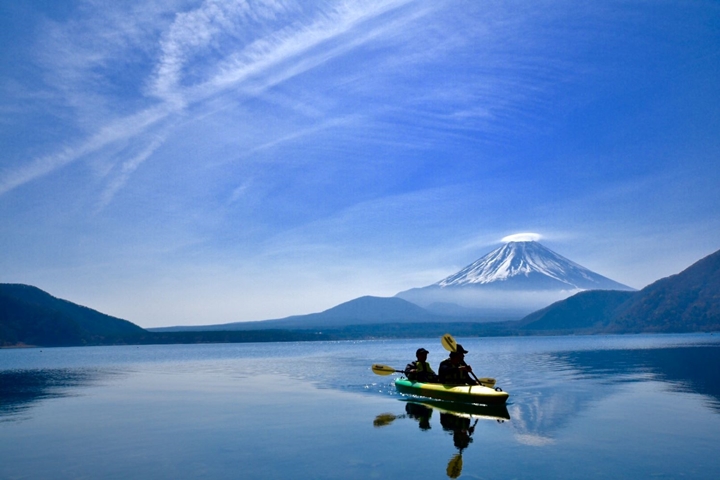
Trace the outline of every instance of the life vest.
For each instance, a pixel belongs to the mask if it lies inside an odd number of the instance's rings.
[[[436,381],[436,375],[435,373],[427,362],[413,361],[407,365],[405,371],[408,379],[418,381],[424,382],[431,381]],[[411,373],[410,370],[415,369],[416,371]]]
[[[459,365],[454,365],[450,359],[446,359],[439,365],[440,382],[450,384],[467,384],[470,376],[465,372],[458,369]]]

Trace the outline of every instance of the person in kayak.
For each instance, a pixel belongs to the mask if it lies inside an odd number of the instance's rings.
[[[455,351],[450,353],[449,358],[441,362],[439,368],[439,377],[440,383],[446,384],[463,385],[477,385],[476,381],[470,377],[471,367],[464,362],[464,354],[468,352],[458,343]]]
[[[416,356],[417,360],[412,362],[407,365],[404,371],[408,379],[414,381],[428,383],[433,383],[438,381],[438,377],[427,361],[428,350],[421,348],[416,351]]]

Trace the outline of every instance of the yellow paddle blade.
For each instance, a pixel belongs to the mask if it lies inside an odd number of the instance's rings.
[[[384,413],[386,414],[381,414],[376,417],[373,422],[373,426],[377,428],[382,427],[388,425],[398,418],[396,415],[389,413]]]
[[[388,375],[398,372],[394,368],[386,365],[378,364],[373,364],[371,368],[372,368],[373,373],[377,374],[378,375]]]
[[[447,350],[451,352],[455,352],[457,348],[457,344],[454,338],[448,332],[441,337],[441,342],[443,347]]]
[[[461,452],[453,456],[449,462],[447,468],[446,472],[448,477],[454,479],[460,477],[462,470],[463,465]]]
[[[479,378],[478,380],[481,385],[491,388],[495,386],[496,382],[497,381],[493,378]]]

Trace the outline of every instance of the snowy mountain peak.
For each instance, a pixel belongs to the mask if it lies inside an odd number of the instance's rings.
[[[520,241],[510,241],[454,274],[434,284],[437,288],[490,285],[505,288],[540,289],[561,289],[565,290],[608,289],[630,290],[630,288],[591,271],[556,253],[530,238],[516,238]]]

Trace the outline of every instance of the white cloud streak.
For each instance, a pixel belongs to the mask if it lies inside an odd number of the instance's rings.
[[[266,77],[265,81],[254,84],[254,90],[259,92],[326,62],[374,38],[381,33],[395,29],[401,26],[394,23],[384,25],[368,32],[348,39],[341,45],[313,55],[312,50],[325,42],[341,37],[363,22],[384,14],[389,10],[404,5],[408,1],[388,1],[386,2],[373,2],[372,7],[368,9],[352,8],[347,4],[331,13],[325,14],[308,26],[297,29],[285,28],[267,37],[257,40],[219,65],[218,73],[207,82],[197,86],[197,95],[202,98],[232,87],[239,83],[270,72],[272,68],[303,54],[308,54],[287,67],[280,73]]]
[[[162,106],[143,111],[138,114],[127,117],[111,123],[103,127],[95,134],[86,141],[75,147],[67,147],[56,153],[39,158],[25,166],[5,174],[0,179],[0,196],[18,187],[72,163],[85,156],[99,151],[111,144],[138,135],[168,116],[167,106]]]
[[[117,193],[125,184],[129,179],[133,172],[155,152],[165,141],[165,137],[157,137],[137,155],[123,162],[118,173],[112,179],[102,194],[97,209],[99,211],[106,207]]]
[[[116,142],[132,139],[161,124],[171,116],[183,112],[186,108],[233,89],[255,97],[269,88],[323,63],[372,38],[372,33],[358,39],[346,39],[343,45],[322,54],[313,54],[312,50],[325,42],[339,38],[360,24],[407,3],[403,1],[373,2],[362,6],[346,3],[327,12],[321,12],[308,26],[294,23],[255,39],[238,51],[233,51],[209,66],[210,72],[193,84],[193,75],[202,70],[201,62],[191,63],[220,42],[220,37],[240,35],[239,30],[250,22],[275,19],[283,13],[300,7],[281,1],[237,1],[207,0],[197,9],[178,14],[159,41],[160,56],[149,83],[148,94],[161,100],[160,104],[119,119],[107,122],[86,140],[55,153],[38,158],[21,167],[0,173],[0,195],[66,166],[87,155],[95,153]],[[77,79],[93,65],[109,63],[107,49],[115,53],[118,47],[109,48],[106,42],[101,42],[103,50],[82,52],[83,57],[61,48],[63,59],[53,60],[54,71],[61,72],[61,82],[65,97],[71,106],[84,105],[84,100],[97,94],[80,93],[86,86]],[[99,205],[106,205],[129,178],[130,173],[158,147],[154,141],[141,155],[123,162],[122,175],[113,179],[103,195]],[[66,49],[71,48],[72,32],[65,32]],[[124,37],[116,41],[124,45],[131,43]],[[63,35],[56,32],[55,37],[62,40]],[[310,54],[309,60],[302,55]],[[279,71],[273,70],[282,65]]]

